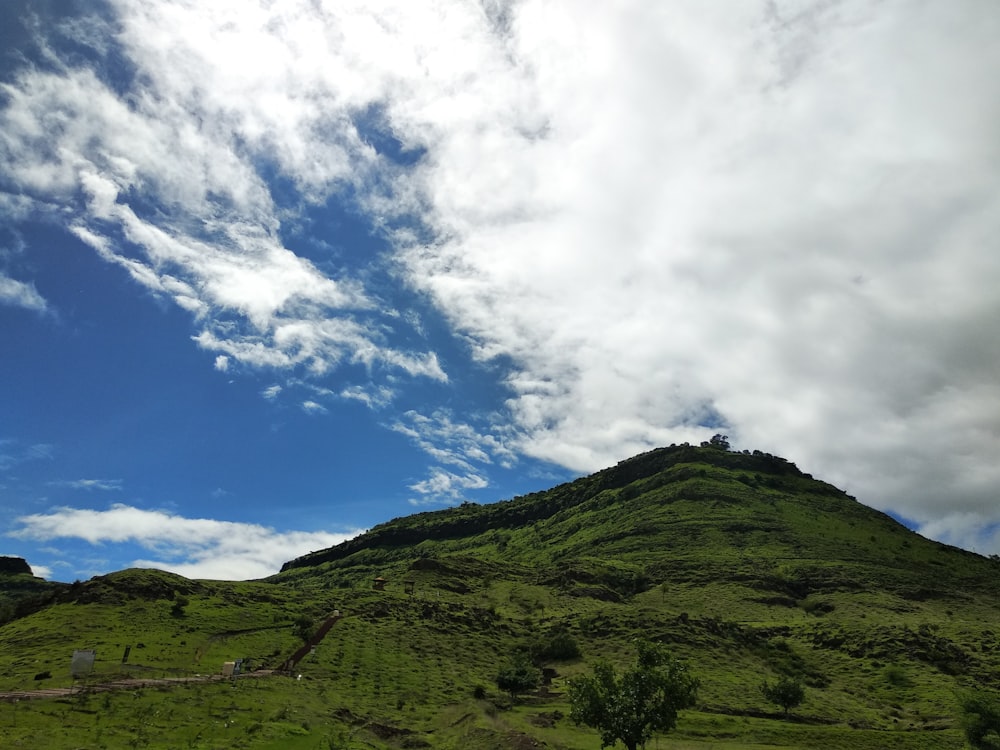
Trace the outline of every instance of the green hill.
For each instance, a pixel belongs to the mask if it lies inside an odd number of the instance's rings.
[[[69,587],[40,609],[0,627],[0,690],[70,685],[69,664],[73,649],[97,648],[96,672],[81,681],[94,687],[75,696],[20,703],[0,726],[48,747],[282,747],[598,748],[597,733],[569,722],[565,680],[603,659],[630,661],[637,636],[668,644],[701,680],[698,706],[683,715],[676,731],[655,741],[662,748],[962,748],[955,693],[966,688],[1000,688],[1000,653],[995,624],[1000,613],[1000,563],[923,538],[775,455],[684,445],[651,451],[552,490],[489,505],[468,505],[396,519],[338,546],[289,561],[280,573],[264,581],[240,583],[192,581],[157,571],[126,570]],[[290,676],[187,684],[98,694],[96,686],[120,675],[166,677],[218,672],[224,661],[247,657],[254,669],[278,668],[336,609],[343,615]],[[550,682],[514,705],[494,685],[499,667],[518,649],[527,649],[546,670]],[[806,699],[787,719],[761,696],[760,683],[790,676],[806,685]],[[567,642],[579,646],[580,657],[560,660]]]

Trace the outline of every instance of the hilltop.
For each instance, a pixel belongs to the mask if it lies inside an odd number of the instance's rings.
[[[394,519],[348,542],[289,561],[277,575],[263,581],[242,583],[195,581],[156,571],[123,571],[69,587],[36,611],[0,627],[0,689],[30,686],[32,673],[51,672],[51,683],[65,682],[67,654],[75,648],[94,648],[108,656],[97,671],[184,674],[217,670],[224,660],[245,657],[258,669],[278,668],[318,630],[326,635],[295,668],[303,682],[277,676],[224,695],[214,682],[142,698],[148,732],[112,718],[116,709],[128,717],[130,704],[109,697],[102,732],[164,748],[182,711],[192,711],[183,740],[191,747],[229,747],[236,736],[243,747],[507,747],[596,748],[596,734],[569,724],[564,682],[602,657],[620,663],[630,658],[633,638],[644,637],[667,644],[702,681],[699,703],[659,747],[961,748],[955,691],[1000,687],[1000,645],[992,625],[1000,612],[1000,563],[926,539],[778,456],[709,445],[660,448],[550,490],[489,505],[471,504]],[[527,648],[546,669],[550,683],[513,708],[492,681],[501,663],[519,648]],[[806,701],[787,722],[759,693],[760,682],[790,675],[807,686]],[[65,713],[45,746],[70,747],[92,738],[88,714]],[[569,658],[552,645],[576,644],[581,656]],[[117,660],[126,644],[134,646],[128,665]],[[34,731],[46,726],[43,709],[36,709]]]

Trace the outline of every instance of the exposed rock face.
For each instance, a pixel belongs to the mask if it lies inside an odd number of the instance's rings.
[[[31,568],[23,558],[10,556],[0,556],[0,574],[24,574],[33,575]]]

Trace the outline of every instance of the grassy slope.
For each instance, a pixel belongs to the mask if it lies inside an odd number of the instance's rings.
[[[223,660],[246,656],[273,667],[297,647],[293,624],[303,614],[317,622],[334,607],[345,614],[314,654],[298,666],[303,679],[273,678],[238,683],[237,689],[218,683],[21,704],[0,718],[2,729],[51,747],[421,747],[517,747],[531,736],[559,748],[595,748],[596,734],[568,723],[565,678],[586,670],[593,658],[631,659],[630,641],[639,635],[669,642],[702,679],[699,705],[659,747],[962,748],[955,722],[955,689],[976,684],[997,687],[1000,658],[993,626],[1000,609],[996,562],[920,538],[891,520],[775,458],[680,447],[657,451],[551,491],[489,506],[468,506],[398,519],[347,545],[294,561],[268,583],[193,582],[155,571],[125,571],[78,585],[67,600],[0,628],[0,689],[34,687],[33,674],[52,671],[41,684],[69,684],[68,659],[74,648],[98,648],[100,673],[168,674],[216,671]],[[580,642],[584,659],[554,666],[558,675],[546,691],[507,711],[491,683],[498,664],[513,649],[557,628],[567,629]],[[806,702],[795,711],[797,721],[781,721],[757,691],[763,677],[797,675],[809,685]],[[390,580],[384,593],[369,590],[375,574]],[[129,668],[118,663],[126,643],[134,645]],[[182,617],[171,612],[178,595],[189,600]],[[486,687],[490,700],[474,700],[474,687]]]

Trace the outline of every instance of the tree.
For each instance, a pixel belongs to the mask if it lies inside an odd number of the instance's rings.
[[[190,602],[185,596],[176,596],[172,607],[171,608],[171,614],[175,617],[183,617],[185,614],[185,609]]]
[[[788,716],[790,709],[797,707],[804,701],[805,691],[801,683],[789,677],[782,677],[778,682],[772,685],[765,681],[761,686],[761,692],[766,700],[781,707],[786,717]]]
[[[731,447],[728,438],[728,436],[720,434],[716,434],[708,441],[704,441],[701,443],[701,447],[713,448],[725,451],[729,451]]]
[[[314,632],[314,620],[307,615],[302,614],[297,618],[293,625],[293,631],[296,636],[306,643],[310,641]]]
[[[994,695],[981,691],[973,691],[961,696],[959,702],[961,713],[961,724],[969,745],[976,750],[992,750],[1000,747],[1000,700]]]
[[[597,662],[592,675],[573,678],[569,684],[572,721],[597,729],[601,736],[602,748],[612,746],[619,740],[630,750],[643,746],[658,731],[667,732],[675,727],[678,711],[694,706],[698,683],[681,662],[676,661],[662,645],[641,641],[637,645],[637,660],[635,666],[618,675],[614,667],[605,661]]]
[[[528,655],[522,652],[518,652],[512,656],[496,675],[496,683],[498,688],[508,693],[513,701],[517,695],[537,687],[540,677],[539,670],[532,664]]]

